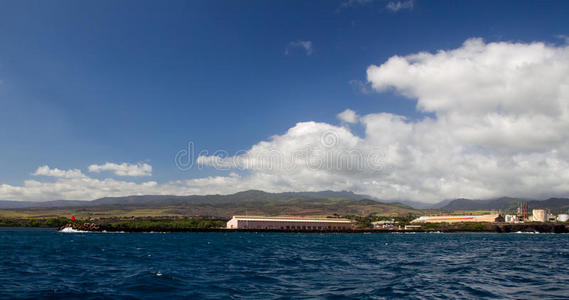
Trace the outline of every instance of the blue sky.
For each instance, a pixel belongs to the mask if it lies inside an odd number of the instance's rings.
[[[559,46],[565,42],[558,36],[569,34],[569,3],[561,1],[402,1],[403,7],[398,12],[387,8],[389,1],[28,1],[2,1],[0,12],[0,184],[20,185],[40,166],[47,165],[61,169],[86,169],[90,164],[119,163],[147,163],[152,165],[152,181],[162,182],[228,174],[214,169],[180,171],[173,162],[175,154],[191,140],[198,150],[225,150],[232,154],[239,150],[246,150],[274,135],[282,135],[299,122],[312,121],[338,125],[337,114],[349,108],[361,115],[384,112],[407,117],[411,122],[438,113],[416,110],[417,100],[402,96],[392,90],[372,91],[365,70],[371,65],[381,65],[392,56],[459,48],[469,38],[481,38],[486,42],[528,43],[536,41]],[[356,123],[350,128],[355,136],[364,136],[365,126]],[[310,51],[294,43],[310,40]],[[362,92],[356,85],[357,80],[364,84],[367,92]],[[129,181],[140,182],[148,179],[135,177]],[[104,178],[104,174],[91,174],[96,178]]]

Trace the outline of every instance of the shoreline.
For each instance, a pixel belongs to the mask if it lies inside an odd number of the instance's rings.
[[[519,233],[569,233],[569,225],[561,224],[489,224],[483,228],[470,228],[450,227],[434,229],[414,229],[410,230],[386,229],[362,229],[340,230],[293,230],[271,229],[237,229],[215,228],[170,228],[158,226],[147,228],[136,228],[125,226],[112,226],[105,224],[86,223],[72,224],[71,223],[60,227],[59,231],[65,228],[71,228],[79,232],[111,232],[134,233],[154,233],[158,232],[165,233],[193,232],[216,233],[340,233],[351,234],[374,233],[378,234],[393,233]]]

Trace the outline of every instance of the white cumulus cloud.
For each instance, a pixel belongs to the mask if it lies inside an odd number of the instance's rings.
[[[45,165],[37,168],[35,172],[31,175],[38,176],[58,177],[63,178],[79,178],[84,177],[84,176],[81,171],[77,169],[63,170],[56,168],[50,168],[49,166]]]
[[[338,119],[339,119],[343,122],[348,123],[357,123],[358,121],[359,116],[354,111],[350,109],[346,109],[346,110],[342,112],[337,115]]]
[[[105,171],[110,171],[119,176],[152,176],[152,166],[146,163],[139,163],[135,164],[123,163],[119,164],[107,162],[107,163],[101,165],[93,164],[88,167],[89,172],[99,173]]]
[[[437,117],[437,124],[448,133],[449,137],[464,145],[488,147],[492,149],[509,151],[544,150],[565,144],[569,133],[568,110],[569,98],[569,52],[567,47],[557,47],[539,43],[524,44],[520,43],[494,43],[486,44],[480,39],[469,39],[458,49],[433,53],[420,53],[404,57],[394,56],[380,66],[371,65],[367,70],[368,78],[373,88],[380,92],[392,89],[409,98],[417,100],[417,108],[422,111],[435,113]]]

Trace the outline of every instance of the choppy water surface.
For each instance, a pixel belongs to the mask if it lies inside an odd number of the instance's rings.
[[[569,235],[535,234],[349,234],[207,233],[139,234],[95,233],[59,233],[52,230],[0,228],[0,298],[75,298],[80,296],[90,298],[163,298],[167,296],[175,298],[253,298],[262,299],[285,298],[514,298],[551,298],[567,299],[569,295]]]

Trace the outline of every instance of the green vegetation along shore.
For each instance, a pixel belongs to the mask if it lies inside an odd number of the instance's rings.
[[[9,227],[41,227],[62,229],[66,227],[84,231],[104,232],[291,232],[286,230],[237,230],[225,229],[226,220],[217,218],[181,218],[177,217],[161,218],[146,218],[111,218],[95,220],[81,219],[73,221],[66,218],[26,219],[0,219],[0,226]],[[348,215],[341,217],[353,219],[357,224],[353,230],[333,231],[347,233],[368,233],[423,232],[439,232],[443,233],[476,232],[502,233],[519,232],[560,233],[569,233],[569,223],[532,223],[516,224],[494,223],[458,223],[454,224],[438,223],[423,224],[418,228],[404,229],[404,225],[390,229],[373,229],[368,225],[372,220],[383,219],[383,217],[361,217]],[[411,217],[397,217],[398,224],[407,224]],[[321,231],[298,231],[302,232],[323,232]]]
[[[419,228],[407,229],[400,228],[396,229],[384,229],[356,228],[349,230],[336,230],[330,231],[308,230],[297,230],[299,231],[267,229],[263,230],[255,229],[226,229],[222,226],[223,222],[217,221],[202,221],[193,220],[189,221],[139,221],[108,223],[103,223],[75,222],[64,225],[60,229],[67,227],[82,231],[107,232],[293,232],[316,233],[328,232],[347,233],[387,233],[410,232],[460,233],[465,232],[512,233],[516,232],[547,233],[569,233],[569,225],[561,224],[536,223],[518,224],[465,223],[449,224],[438,224],[443,225],[436,228],[429,226]]]
[[[52,228],[58,228],[70,222],[69,218],[58,217],[54,218],[0,218],[0,227],[31,227]]]

